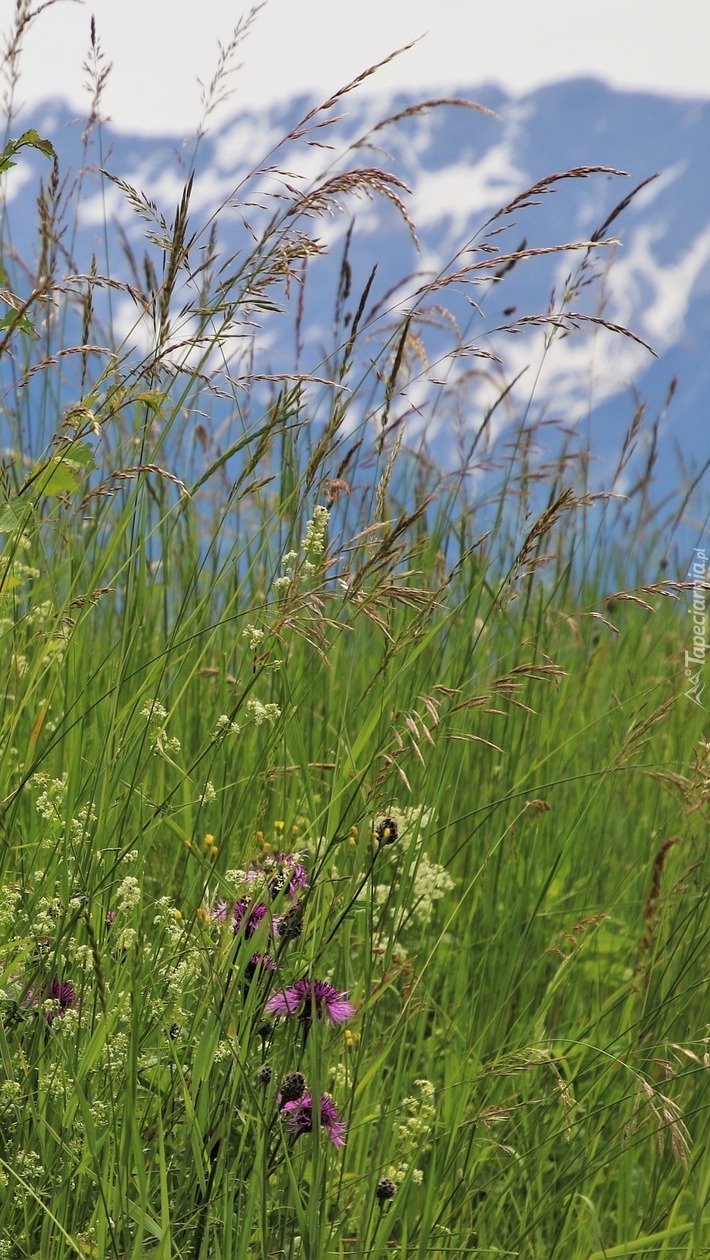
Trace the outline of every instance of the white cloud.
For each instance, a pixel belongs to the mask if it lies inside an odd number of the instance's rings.
[[[484,83],[498,83],[517,96],[547,83],[589,74],[618,86],[687,97],[708,97],[707,47],[710,41],[710,7],[705,0],[684,0],[681,14],[670,18],[667,0],[481,0],[360,0],[356,10],[344,0],[269,0],[238,54],[243,67],[227,82],[235,94],[214,118],[286,100],[297,93],[323,98],[412,39],[421,41],[382,69],[366,86],[389,93],[406,88],[429,94]],[[92,0],[91,6],[59,4],[44,12],[25,37],[19,98],[34,101],[54,94],[70,100],[75,109],[86,111],[90,102],[83,65],[88,51],[90,14],[94,14],[101,46],[113,66],[105,91],[104,105],[118,130],[179,135],[193,132],[201,116],[199,78],[208,83],[217,65],[218,41],[228,42],[241,8],[226,14],[224,0],[183,0]],[[1,28],[9,30],[14,7],[6,3]]]

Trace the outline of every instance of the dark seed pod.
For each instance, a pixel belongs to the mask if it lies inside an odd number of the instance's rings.
[[[296,903],[282,916],[277,920],[277,934],[280,940],[287,941],[296,939],[303,933],[303,921],[304,919],[303,910],[300,904]]]
[[[271,1082],[272,1076],[272,1069],[268,1064],[264,1064],[259,1070],[257,1074],[257,1078],[265,1087]]]
[[[383,1178],[378,1181],[376,1192],[377,1199],[382,1203],[389,1200],[393,1199],[396,1193],[396,1185],[390,1178]]]
[[[283,1079],[281,1085],[279,1103],[282,1107],[285,1103],[296,1101],[304,1095],[306,1088],[306,1082],[303,1073],[295,1071],[287,1074]]]

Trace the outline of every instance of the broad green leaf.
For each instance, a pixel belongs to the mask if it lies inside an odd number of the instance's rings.
[[[4,315],[0,320],[0,329],[16,329],[19,331],[36,335],[36,331],[32,322],[25,316],[20,316],[13,309]]]
[[[161,411],[165,401],[166,395],[159,391],[147,391],[135,395],[133,401],[143,403],[155,414]]]
[[[36,470],[33,478],[36,489],[41,494],[55,496],[75,491],[80,488],[81,482],[77,468],[73,468],[71,463],[68,459],[56,457],[46,463],[40,470]]]
[[[31,480],[37,492],[43,495],[57,496],[78,490],[82,483],[82,472],[95,468],[94,454],[89,444],[75,444],[67,449],[67,455],[57,455],[35,467],[32,474]]]
[[[77,468],[82,468],[91,470],[95,468],[95,464],[94,453],[92,447],[85,443],[72,445],[67,454],[61,458],[70,465],[76,465]]]
[[[8,533],[13,531],[19,527],[22,522],[25,505],[20,503],[16,500],[12,500],[0,506],[0,533]]]

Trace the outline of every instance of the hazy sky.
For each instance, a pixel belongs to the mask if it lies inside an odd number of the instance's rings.
[[[234,79],[230,109],[266,104],[303,90],[323,97],[401,45],[422,37],[421,42],[370,81],[380,91],[409,85],[423,91],[497,83],[514,92],[524,92],[543,83],[583,74],[595,75],[618,87],[641,88],[676,95],[710,97],[710,0],[565,0],[267,0],[239,54],[244,67]],[[191,132],[201,116],[199,78],[209,82],[217,63],[218,40],[228,43],[237,20],[251,7],[240,0],[61,0],[39,18],[26,40],[18,98],[30,102],[55,93],[69,99],[79,113],[87,109],[82,66],[88,48],[90,16],[94,13],[101,46],[112,67],[103,106],[121,130]],[[15,7],[14,0],[0,0],[0,29],[6,33]]]

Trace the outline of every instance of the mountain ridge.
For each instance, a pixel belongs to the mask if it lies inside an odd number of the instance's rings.
[[[374,94],[346,98],[340,118],[313,135],[339,150],[350,147],[352,162],[390,169],[411,191],[405,202],[420,235],[419,255],[392,207],[379,200],[346,205],[342,217],[318,225],[318,232],[339,260],[350,222],[354,222],[348,265],[361,287],[375,262],[380,295],[391,290],[401,276],[436,270],[457,256],[468,265],[481,241],[481,225],[502,204],[545,177],[574,168],[601,166],[627,171],[625,178],[602,174],[582,181],[564,180],[531,199],[538,203],[506,218],[505,248],[515,250],[523,239],[540,250],[562,241],[586,241],[635,186],[655,175],[612,223],[614,261],[600,273],[593,295],[583,285],[575,298],[584,319],[602,318],[630,329],[657,351],[655,361],[636,341],[609,335],[590,323],[591,335],[558,338],[553,353],[541,352],[543,329],[521,326],[513,338],[497,333],[509,379],[532,363],[540,375],[537,395],[527,404],[538,417],[554,412],[571,428],[585,426],[601,468],[608,467],[639,397],[658,420],[657,491],[702,467],[710,454],[710,180],[710,103],[611,89],[598,80],[584,78],[553,84],[518,97],[487,85],[451,92],[496,112],[498,119],[454,105],[406,117],[357,144],[380,117],[412,109],[416,93]],[[269,111],[239,112],[201,139],[191,208],[195,221],[231,195],[239,172],[278,141],[312,106],[301,96]],[[176,146],[173,139],[126,136],[104,126],[101,164],[157,201],[169,222],[192,160],[189,145]],[[484,317],[471,327],[484,346],[507,318],[552,311],[572,273],[570,256],[556,255],[545,265],[517,266],[498,295],[495,284],[484,285]],[[84,255],[102,250],[104,215],[119,218],[130,248],[141,249],[143,224],[129,212],[118,187],[104,185],[83,198],[77,250]],[[33,109],[31,123],[56,144],[63,172],[82,166],[81,129],[64,107],[52,104]],[[330,314],[336,302],[337,272],[331,268],[306,304],[305,350],[316,356],[328,344]],[[33,185],[37,162],[7,184],[6,194],[13,217]],[[327,162],[328,150],[301,143],[298,169],[314,180]],[[486,389],[479,381],[471,385],[472,411],[486,410]],[[428,429],[433,453],[446,464],[445,434]],[[281,176],[265,173],[256,183],[259,196],[272,191]],[[295,365],[273,348],[273,370],[291,370]],[[32,248],[32,232],[12,239],[18,254]],[[676,384],[671,408],[665,405],[673,380]],[[20,214],[23,226],[30,229],[31,215]]]

